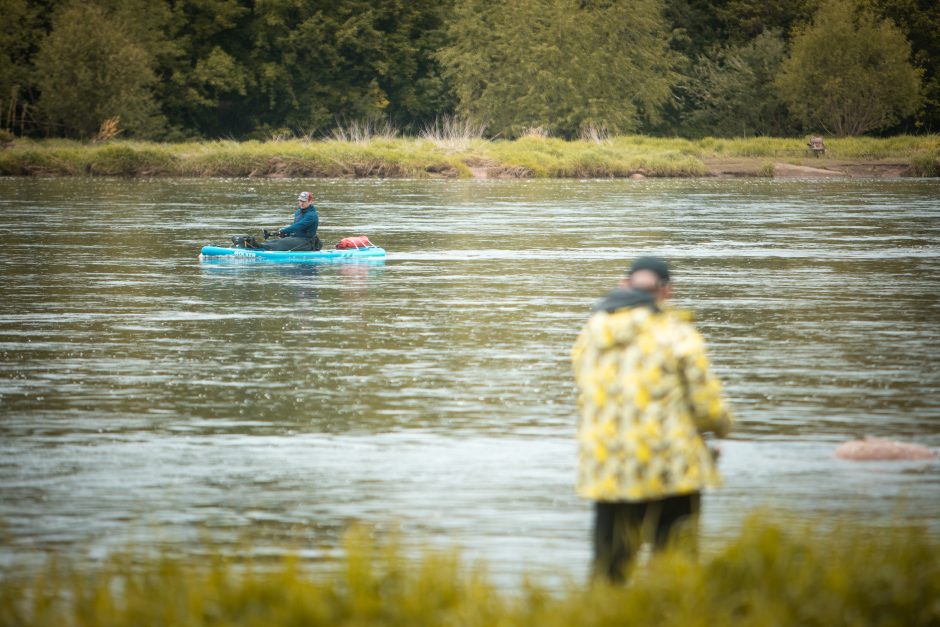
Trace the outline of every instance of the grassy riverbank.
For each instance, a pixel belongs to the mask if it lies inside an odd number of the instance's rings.
[[[428,554],[419,559],[408,559],[390,543],[377,546],[362,530],[347,536],[347,556],[332,568],[309,569],[294,558],[275,564],[237,563],[216,557],[199,564],[170,557],[147,562],[122,556],[81,575],[58,560],[36,577],[7,579],[0,586],[0,625],[21,627],[209,625],[243,626],[280,625],[531,625],[550,626],[631,624],[642,625],[935,625],[940,623],[940,543],[921,530],[900,528],[886,530],[856,526],[821,531],[785,525],[766,515],[746,522],[739,536],[714,555],[696,562],[678,554],[658,558],[638,570],[629,586],[617,588],[572,583],[558,591],[529,582],[517,591],[500,590],[481,568],[464,566],[454,554]]]
[[[320,140],[222,141],[167,144],[117,140],[91,144],[62,140],[17,140],[0,149],[0,175],[19,176],[235,177],[451,177],[471,178],[538,177],[561,178],[743,176],[940,176],[940,135],[827,139],[828,153],[819,159],[807,155],[804,139],[761,138],[692,140],[630,136],[605,139],[569,141],[533,135],[512,141],[487,140],[474,136],[436,136],[416,138],[379,136]]]

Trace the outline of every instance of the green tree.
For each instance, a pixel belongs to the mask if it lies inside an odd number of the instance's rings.
[[[253,128],[255,113],[248,106],[248,98],[256,86],[250,62],[253,3],[246,0],[165,0],[170,9],[166,32],[170,46],[163,48],[157,56],[156,71],[161,79],[155,93],[175,135],[195,134],[212,137],[244,135]]]
[[[910,65],[911,47],[900,30],[888,20],[879,20],[869,11],[852,0],[830,0],[820,7],[811,24],[796,31],[789,56],[784,62],[775,83],[781,97],[807,129],[821,128],[836,135],[855,135],[887,127],[918,110],[921,102],[920,72]]]
[[[814,12],[818,8],[819,0],[789,0],[782,2],[769,2],[765,0],[728,0],[724,2],[714,2],[715,17],[721,25],[720,30],[724,45],[742,45],[766,31],[779,31],[784,38],[789,38],[794,29],[809,22]]]
[[[671,30],[671,47],[690,58],[694,58],[713,48],[721,46],[724,42],[723,25],[719,19],[715,0],[664,0],[664,16]]]
[[[90,137],[96,133],[103,120],[119,115],[121,127],[130,133],[144,136],[155,134],[163,124],[151,90],[155,80],[148,53],[133,41],[124,25],[97,5],[74,1],[63,6],[54,16],[52,32],[43,40],[35,57],[36,83],[40,91],[39,106],[44,118],[53,130],[80,137]]]
[[[935,0],[871,0],[873,10],[878,14],[894,21],[905,34],[913,49],[912,65],[923,71],[924,106],[916,115],[915,124],[919,131],[940,132],[940,3]]]
[[[663,113],[664,121],[649,130],[658,134],[724,135],[750,132],[755,128],[774,128],[773,133],[787,132],[788,125],[777,119],[782,108],[776,94],[777,105],[767,106],[768,89],[753,83],[751,75],[763,73],[758,66],[766,62],[754,58],[754,54],[775,54],[775,46],[765,39],[755,48],[748,50],[764,32],[780,33],[783,41],[788,42],[791,29],[809,20],[819,0],[791,0],[787,2],[767,2],[763,0],[664,0],[666,17],[672,30],[670,44],[672,49],[684,56],[685,60],[678,68],[681,77],[674,89],[674,98],[669,101]],[[738,103],[759,95],[761,112],[756,120],[749,110],[741,121],[731,120]]]
[[[446,13],[449,3],[432,0],[347,0],[313,3],[303,0],[265,0],[256,6],[252,59],[258,87],[252,108],[259,113],[259,126],[286,126],[298,131],[313,133],[334,125],[338,119],[363,119],[387,117],[400,126],[415,126],[451,109],[452,101],[434,53],[444,42]]]
[[[105,31],[120,30],[118,38],[142,51],[155,78],[146,85],[168,123],[163,138],[266,136],[274,128],[317,133],[335,124],[337,119],[388,117],[398,126],[414,128],[454,109],[452,91],[444,79],[435,52],[444,45],[451,0],[93,0],[106,17]],[[51,15],[49,6],[63,6],[62,0],[0,0],[10,21],[0,24],[0,41],[8,30],[10,40],[18,45],[23,42],[20,14]],[[26,77],[35,51],[25,50],[16,64],[0,62],[0,86],[16,84],[12,71]],[[58,53],[66,53],[61,44],[68,29],[60,27],[45,47],[57,46]],[[65,68],[55,68],[47,51],[42,73],[63,72]],[[36,31],[36,42],[52,29],[48,16]],[[88,46],[100,44],[104,34],[97,33]],[[75,14],[88,27],[95,19]],[[71,44],[85,38],[76,36],[72,28]],[[48,111],[53,112],[57,103],[46,102]],[[5,45],[1,53],[14,48]]]
[[[0,0],[0,14],[3,18],[0,22],[0,117],[2,128],[19,131],[31,129],[32,124],[24,124],[24,116],[32,123],[29,107],[34,96],[34,77],[31,70],[31,63],[41,40],[46,35],[47,25],[43,19],[48,9],[45,2],[21,0]]]
[[[250,71],[245,64],[249,49],[250,3],[242,0],[95,0],[152,59],[151,66],[158,79],[153,86],[153,93],[170,127],[165,137],[180,138],[196,135],[220,136],[244,132],[248,117],[244,101],[251,85]]]
[[[744,45],[766,31],[780,32],[787,41],[793,28],[809,21],[820,0],[789,0],[785,2],[769,2],[765,0],[664,0],[666,18],[672,30],[672,47],[691,58],[696,58],[706,54],[714,54],[717,50]],[[885,0],[890,1],[908,1],[904,0]]]
[[[674,69],[678,58],[669,48],[669,35],[660,0],[640,0],[631,3],[608,0],[520,0],[497,2],[486,0],[466,0],[458,3],[450,31],[452,44],[441,51],[446,76],[455,88],[459,113],[485,123],[493,133],[516,137],[528,127],[542,126],[553,133],[570,138],[589,126],[602,127],[614,132],[629,132],[638,129],[644,121],[656,121],[677,77]]]
[[[788,112],[773,86],[773,81],[785,56],[785,44],[780,32],[764,32],[747,44],[723,49],[716,53],[702,57],[695,68],[692,83],[692,110],[685,119],[682,130],[688,135],[736,136],[749,134],[768,135],[786,135],[794,131]]]
[[[0,0],[0,12],[4,17],[0,24],[0,118],[3,128],[9,129],[13,127],[18,109],[19,93],[25,87],[28,80],[28,71],[25,60],[23,31],[29,16],[28,6],[26,0]]]
[[[390,100],[387,113],[393,122],[413,130],[441,116],[452,113],[455,103],[451,88],[443,76],[443,69],[436,53],[447,44],[447,24],[453,9],[453,0],[383,0],[376,5],[381,9],[378,18],[384,29],[387,49],[385,70],[377,81]]]

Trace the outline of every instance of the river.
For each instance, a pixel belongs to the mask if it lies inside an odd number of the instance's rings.
[[[720,545],[756,506],[808,520],[859,520],[876,526],[915,521],[940,535],[940,462],[851,463],[833,458],[834,446],[860,433],[940,445],[940,180],[649,180],[643,181],[117,180],[73,179],[0,179],[0,270],[0,570],[20,570],[54,553],[92,562],[127,547],[150,547],[190,556],[218,550],[266,556],[295,551],[313,562],[335,553],[342,531],[355,521],[398,531],[411,543],[461,547],[471,560],[485,560],[496,575],[584,576],[589,558],[590,505],[573,496],[575,407],[568,351],[593,302],[614,285],[634,255],[658,254],[673,262],[677,305],[693,310],[737,416],[735,432],[723,445],[724,488],[706,496],[702,533],[705,552]],[[273,265],[259,262],[207,263],[197,260],[200,245],[288,223],[297,192],[312,190],[321,212],[321,237],[330,245],[343,236],[365,234],[390,252],[384,263]]]

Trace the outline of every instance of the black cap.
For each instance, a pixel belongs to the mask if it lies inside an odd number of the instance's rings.
[[[651,256],[644,256],[636,259],[630,267],[627,273],[628,277],[638,270],[646,270],[654,272],[664,284],[670,281],[670,274],[668,265],[666,261],[660,258]]]

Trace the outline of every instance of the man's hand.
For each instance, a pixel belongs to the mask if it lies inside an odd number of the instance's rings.
[[[717,462],[721,456],[722,452],[721,448],[715,444],[710,444],[708,448],[714,462]]]

